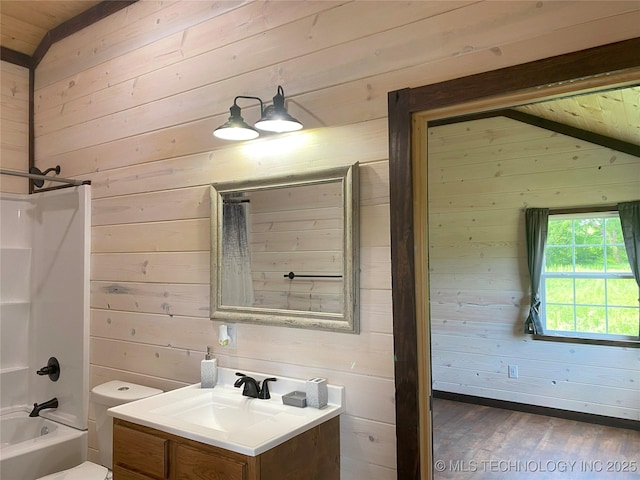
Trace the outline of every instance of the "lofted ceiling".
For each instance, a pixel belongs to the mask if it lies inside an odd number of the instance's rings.
[[[640,85],[626,88],[568,97],[544,102],[531,104],[516,108],[515,110],[576,128],[588,132],[619,140],[635,145],[640,146]]]
[[[100,0],[76,0],[68,1],[46,0],[35,1],[21,0],[0,0],[0,45],[17,52],[27,55],[32,56],[49,31],[89,9],[100,3]]]
[[[640,146],[640,86],[582,95],[533,104],[517,108],[516,110],[532,115],[635,145]],[[47,40],[47,33],[64,24],[70,20],[102,3],[101,7],[112,8],[115,3],[126,4],[133,2],[126,2],[91,0],[42,0],[38,1],[20,0],[0,0],[0,46],[30,57],[37,51],[39,45]],[[93,20],[84,18],[85,24],[89,24]]]

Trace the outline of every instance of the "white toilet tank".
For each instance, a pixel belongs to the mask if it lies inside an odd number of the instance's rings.
[[[112,444],[113,438],[113,419],[108,415],[107,410],[112,407],[162,393],[162,390],[121,381],[116,380],[101,384],[93,388],[91,392],[91,400],[95,405],[95,412],[97,439],[99,452],[100,464],[110,469],[112,468],[112,462],[113,448]]]

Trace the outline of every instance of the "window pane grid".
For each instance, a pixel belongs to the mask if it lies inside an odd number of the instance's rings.
[[[550,220],[548,241],[545,250],[545,260],[541,283],[541,312],[547,329],[568,334],[575,333],[637,336],[637,325],[640,312],[638,305],[638,290],[630,268],[622,238],[620,222],[617,216],[608,216],[571,218],[565,217],[559,220]]]

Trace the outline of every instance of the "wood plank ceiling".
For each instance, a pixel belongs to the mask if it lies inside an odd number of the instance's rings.
[[[640,146],[640,86],[574,96],[550,101],[532,104],[517,108],[516,110],[579,129]]]
[[[38,1],[8,0],[1,0],[0,5],[0,45],[12,50],[32,57],[38,46],[49,31],[100,3],[100,0],[76,0],[70,1],[42,0]]]

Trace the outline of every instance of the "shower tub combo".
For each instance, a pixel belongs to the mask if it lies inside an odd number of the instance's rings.
[[[78,465],[88,458],[89,361],[88,350],[89,325],[90,186],[83,185],[28,195],[0,193],[0,264],[0,439],[0,479],[5,480],[30,480]],[[53,356],[59,361],[59,379],[41,372]],[[33,405],[48,406],[55,397],[58,407],[39,410],[39,416],[29,417]]]

